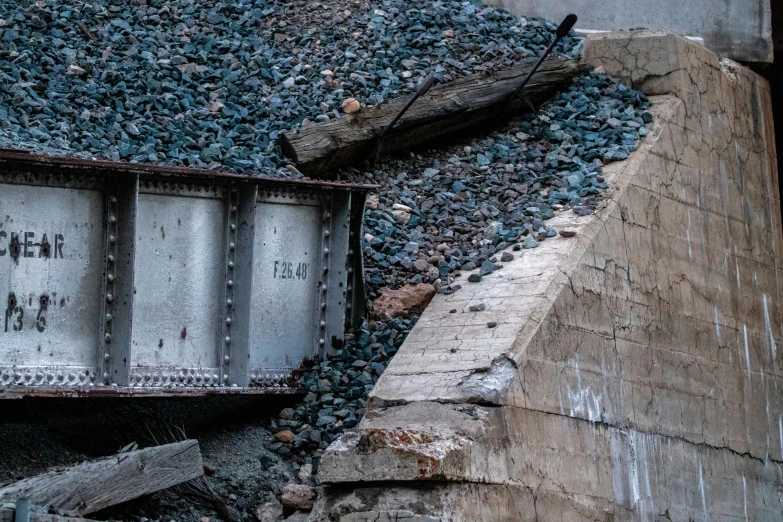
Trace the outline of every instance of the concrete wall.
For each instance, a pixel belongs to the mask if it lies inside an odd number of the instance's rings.
[[[721,62],[706,48],[672,34],[644,31],[591,36],[584,50],[586,60],[653,96],[653,121],[640,148],[625,162],[611,164],[604,170],[611,189],[596,215],[580,217],[569,211],[559,213],[549,224],[578,232],[575,238],[548,240],[482,280],[448,296],[436,296],[372,392],[366,416],[357,429],[335,442],[323,457],[319,477],[328,487],[313,518],[326,521],[438,521],[783,520],[783,354],[778,358],[783,320],[783,249],[769,89],[760,77],[730,61]],[[485,312],[468,312],[469,305],[484,302]]]
[[[641,28],[669,30],[683,35],[702,37],[709,48],[720,56],[747,62],[772,62],[773,54],[770,0],[657,0],[653,2],[636,2],[625,0],[571,0],[567,2],[552,0],[483,0],[487,4],[504,8],[518,15],[542,17],[560,22],[568,13],[576,13],[579,18],[577,28],[596,30],[627,30]]]

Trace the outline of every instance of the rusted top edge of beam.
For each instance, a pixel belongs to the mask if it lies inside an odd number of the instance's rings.
[[[274,396],[289,396],[306,394],[306,389],[295,387],[260,387],[256,388],[208,387],[184,387],[176,388],[154,387],[147,388],[110,386],[91,387],[86,386],[50,387],[14,386],[10,387],[0,388],[0,400],[7,399],[22,399],[28,397],[66,398],[83,398],[132,397],[136,398],[153,397],[164,397],[181,398],[209,396],[235,396],[239,395]]]
[[[187,178],[191,180],[209,180],[244,181],[264,185],[308,186],[338,190],[369,191],[378,189],[379,185],[308,179],[296,179],[236,174],[218,170],[193,167],[172,166],[163,164],[119,162],[92,158],[81,158],[69,156],[56,156],[32,153],[21,149],[8,149],[0,148],[0,168],[9,164],[17,164],[30,168],[48,168],[85,170],[110,173],[137,174],[141,176],[161,176],[179,178]]]

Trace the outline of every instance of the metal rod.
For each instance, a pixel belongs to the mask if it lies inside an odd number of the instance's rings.
[[[383,130],[379,135],[377,139],[376,153],[375,157],[376,161],[380,153],[383,138],[388,133],[419,97],[426,93],[435,83],[435,77],[430,73],[424,80],[414,95],[405,106]]]
[[[557,44],[573,27],[577,20],[577,16],[569,13],[561,23],[556,30],[555,36],[539,58],[533,67],[521,83],[508,98],[501,110],[502,112],[509,108],[512,103],[527,84],[533,75],[548,56]]]

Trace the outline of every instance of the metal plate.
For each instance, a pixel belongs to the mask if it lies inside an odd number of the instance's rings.
[[[322,276],[320,259],[322,228],[321,208],[315,206],[265,200],[259,203],[256,212],[253,280],[249,343],[250,365],[251,373],[282,371],[297,368],[305,357],[312,357],[316,354],[317,314]]]
[[[224,250],[225,202],[219,199],[167,196],[143,193],[139,195],[136,231],[135,282],[132,335],[132,368],[152,368],[166,370],[174,368],[216,368],[218,361],[218,343],[223,256]]]
[[[77,372],[76,381],[96,366],[98,349],[97,345],[101,306],[100,294],[102,271],[103,211],[102,194],[97,191],[17,185],[0,184],[0,309],[3,313],[0,328],[0,367],[14,366],[35,372],[56,366],[61,370]],[[12,259],[9,245],[12,234],[19,234],[20,251],[17,260]],[[16,296],[16,305],[8,311],[8,297],[11,292]],[[42,311],[41,296],[46,296],[47,304]],[[30,384],[47,384],[45,374],[42,380]],[[45,243],[49,243],[49,257],[45,253]]]

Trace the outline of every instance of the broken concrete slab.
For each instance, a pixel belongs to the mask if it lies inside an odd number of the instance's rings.
[[[411,510],[412,516],[454,520],[651,520],[665,512],[672,520],[733,518],[776,521],[782,512],[778,492],[783,485],[782,387],[783,363],[776,355],[783,327],[783,249],[769,89],[765,81],[741,66],[720,60],[704,48],[669,33],[635,32],[587,39],[585,57],[656,95],[647,137],[628,160],[604,168],[610,188],[603,204],[592,217],[561,212],[550,225],[577,233],[543,242],[531,258],[515,262],[452,295],[436,295],[374,389],[365,417],[356,431],[335,442],[324,455],[319,473],[330,501],[316,505],[316,519],[346,520],[385,519],[392,510]],[[395,484],[377,495],[370,492],[379,484]],[[486,303],[484,312],[469,312],[475,302]],[[491,512],[480,507],[495,498]],[[486,321],[498,321],[497,328],[486,328]]]

